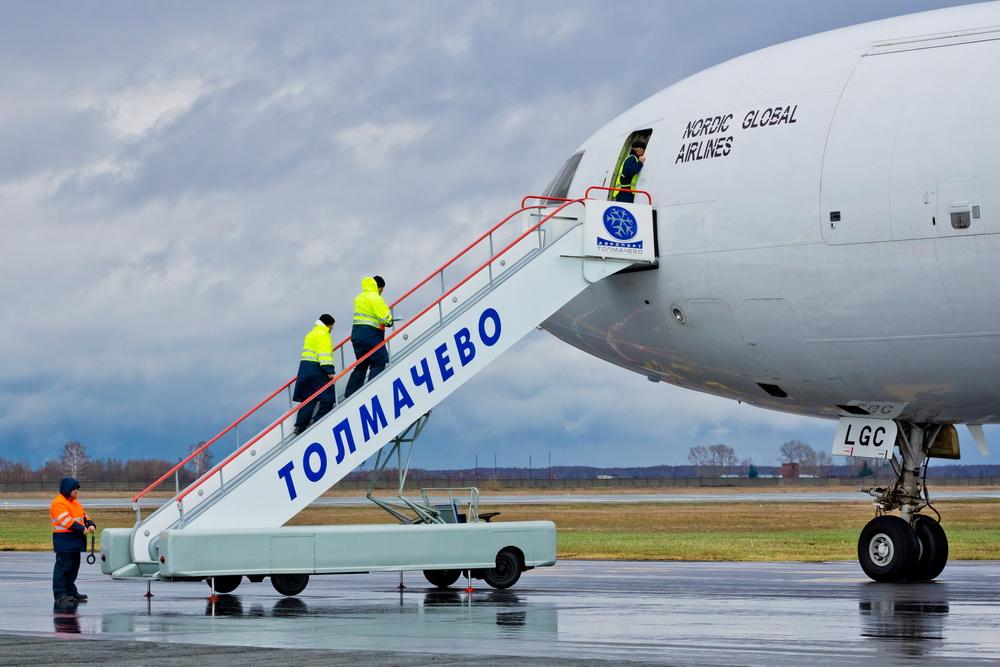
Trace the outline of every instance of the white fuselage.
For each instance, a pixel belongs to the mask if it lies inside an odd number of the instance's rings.
[[[611,185],[611,173],[627,139],[637,130],[652,129],[637,188],[651,192],[658,221],[659,269],[615,276],[593,286],[544,323],[547,331],[589,353],[658,380],[775,409],[819,416],[841,416],[843,404],[896,403],[900,418],[923,421],[994,422],[1000,420],[1000,396],[994,380],[1000,373],[1000,72],[1000,5],[988,4],[916,14],[825,33],[748,54],[683,80],[624,113],[585,142],[568,194],[581,197],[589,184]]]

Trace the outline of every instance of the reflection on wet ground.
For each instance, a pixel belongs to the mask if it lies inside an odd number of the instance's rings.
[[[397,591],[398,574],[314,577],[301,597],[282,598],[266,583],[243,583],[235,592],[212,601],[204,583],[153,584],[154,598],[145,599],[143,583],[109,581],[90,568],[81,575],[80,587],[91,601],[68,608],[53,607],[49,588],[52,554],[0,554],[0,589],[7,603],[0,609],[0,633],[68,635],[190,644],[439,654],[712,664],[753,664],[856,663],[873,660],[886,665],[921,658],[938,663],[1000,662],[1000,562],[951,562],[939,582],[897,586],[869,583],[855,563],[700,563],[568,562],[526,573],[514,590],[433,590],[419,573],[407,573],[405,590]]]

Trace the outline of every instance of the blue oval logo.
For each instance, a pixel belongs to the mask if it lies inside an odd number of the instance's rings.
[[[605,211],[603,217],[603,223],[609,234],[619,241],[626,241],[635,237],[638,232],[638,227],[636,219],[631,212],[624,208],[619,206],[610,206]]]

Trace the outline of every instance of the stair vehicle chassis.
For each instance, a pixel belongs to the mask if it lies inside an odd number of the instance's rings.
[[[549,521],[483,523],[335,526],[301,526],[230,530],[185,529],[164,531],[157,544],[156,573],[146,576],[138,565],[131,562],[129,547],[131,529],[105,529],[102,533],[101,572],[119,579],[148,578],[165,581],[206,580],[216,593],[231,593],[246,579],[255,583],[267,578],[281,595],[297,595],[305,588],[311,575],[423,570],[426,580],[440,589],[453,585],[467,574],[500,590],[515,585],[524,570],[555,564],[555,525]]]

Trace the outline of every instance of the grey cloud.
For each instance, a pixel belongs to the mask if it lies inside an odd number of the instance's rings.
[[[389,278],[390,296],[400,292],[547,182],[577,145],[608,119],[675,80],[743,52],[829,27],[941,4],[759,2],[635,2],[624,11],[596,2],[169,3],[7,4],[0,7],[0,83],[13,102],[0,108],[0,225],[7,253],[0,267],[0,444],[7,455],[43,459],[72,437],[107,455],[177,455],[191,442],[207,437],[293,372],[303,331],[324,310],[338,316],[336,335],[345,336],[360,276],[377,272]],[[592,462],[608,461],[609,447],[636,462],[650,441],[669,442],[660,461],[683,461],[684,443],[726,427],[747,441],[827,427],[658,386],[539,336],[518,347],[436,412],[423,465],[443,465],[502,436],[511,455],[548,446]],[[558,363],[569,387],[549,384],[539,358]],[[612,409],[604,392],[634,396],[631,412]]]

